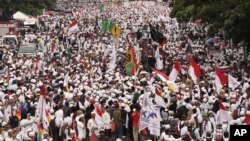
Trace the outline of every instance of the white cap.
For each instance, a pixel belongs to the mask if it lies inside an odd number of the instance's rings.
[[[250,115],[250,111],[246,111],[246,115]]]
[[[29,134],[27,135],[31,136],[35,136],[35,132],[29,132]]]
[[[7,124],[8,123],[4,121],[3,123],[2,121],[2,126],[6,126]]]
[[[75,134],[76,132],[75,131],[71,129],[70,132],[70,134]]]
[[[240,116],[244,116],[245,114],[245,112],[244,111],[240,111]]]
[[[170,125],[168,123],[166,126],[165,124],[165,129],[170,129]]]
[[[199,94],[195,94],[195,98],[199,98]]]

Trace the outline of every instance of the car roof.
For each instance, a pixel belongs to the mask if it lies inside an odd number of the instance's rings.
[[[5,35],[1,38],[8,37],[14,37],[14,38],[18,36],[15,35]]]

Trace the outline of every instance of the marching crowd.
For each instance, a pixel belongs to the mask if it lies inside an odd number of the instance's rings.
[[[229,125],[250,124],[249,118],[250,114],[250,73],[250,58],[244,55],[244,46],[232,47],[229,41],[225,39],[221,32],[212,37],[207,36],[207,25],[200,23],[179,24],[176,19],[169,16],[171,9],[168,3],[129,3],[125,2],[120,4],[86,4],[80,7],[72,7],[72,14],[58,14],[48,17],[40,17],[38,27],[33,33],[23,32],[24,38],[23,43],[36,45],[38,52],[36,56],[28,56],[18,57],[16,50],[2,48],[1,68],[7,70],[0,75],[0,141],[83,141],[92,140],[107,141],[111,140],[120,141],[144,141],[149,140],[172,141],[229,141]],[[154,135],[150,133],[150,126],[140,131],[141,112],[143,108],[142,100],[145,95],[149,96],[151,103],[159,109],[160,134]],[[151,67],[156,68],[168,76],[175,64],[177,58],[181,65],[181,70],[175,81],[176,89],[174,90],[159,78],[157,74],[151,72]],[[225,74],[229,74],[235,78],[239,84],[233,88],[225,84],[217,91],[215,80],[215,64]],[[126,74],[127,51],[129,46],[133,47],[139,61],[139,71],[134,75]],[[187,54],[191,55],[201,69],[201,74],[195,83],[188,71],[190,63]],[[106,20],[110,20],[122,31],[118,38],[113,37],[110,31],[102,32],[102,23]],[[157,28],[157,32],[162,33],[166,38],[166,42],[160,45],[152,39],[152,30],[150,26]],[[154,61],[156,48],[160,49],[162,65],[155,67],[158,61]],[[156,92],[149,88],[153,87],[160,91],[160,95],[164,102],[162,106],[156,99]],[[222,110],[226,110],[231,120],[224,120],[218,113]],[[70,23],[77,20],[77,30],[69,33]],[[33,34],[34,38],[25,38],[25,34]],[[40,123],[42,123],[42,131],[40,131]],[[44,110],[46,114],[40,114]],[[46,103],[41,102],[42,98]]]

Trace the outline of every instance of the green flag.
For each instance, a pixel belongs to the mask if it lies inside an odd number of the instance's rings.
[[[101,32],[107,32],[111,31],[111,30],[113,26],[113,22],[108,20],[104,20],[106,21],[103,21],[101,30],[103,31]]]

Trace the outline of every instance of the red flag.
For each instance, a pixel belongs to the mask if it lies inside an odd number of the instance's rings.
[[[189,56],[189,63],[190,65],[189,66],[188,73],[194,82],[197,83],[197,79],[201,76],[201,69],[197,62],[194,60],[192,56]]]
[[[248,125],[250,125],[250,115],[249,115],[245,117],[244,122]]]
[[[181,65],[179,60],[177,59],[173,68],[169,76],[170,81],[175,82],[175,80],[176,80],[179,73],[181,73]]]
[[[217,76],[219,77],[220,81],[221,84],[224,85],[228,83],[228,78],[216,65],[215,67],[215,71]]]
[[[167,75],[160,71],[156,69],[151,67],[152,71],[164,82],[166,82],[170,79],[169,78]]]
[[[219,106],[220,110],[218,112],[216,117],[217,119],[215,120],[219,123],[222,123],[224,121],[232,121],[233,119],[231,115],[230,115],[225,107],[221,101],[220,100]]]
[[[224,87],[222,86],[228,83],[228,78],[216,65],[215,67],[215,74],[216,72],[215,80],[215,84],[217,92],[218,93],[220,93],[220,90]]]
[[[76,31],[79,30],[78,23],[78,21],[76,20],[74,21],[70,24],[68,29],[68,33],[71,33]]]
[[[96,105],[95,108],[97,114],[102,117],[103,113],[100,108],[100,107]]]

